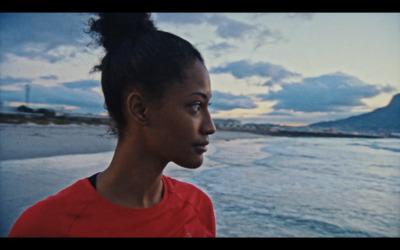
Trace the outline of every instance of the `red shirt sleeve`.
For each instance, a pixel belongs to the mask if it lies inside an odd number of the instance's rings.
[[[67,234],[69,228],[77,217],[77,216],[88,201],[83,201],[82,197],[80,197],[80,188],[82,184],[82,180],[61,191],[55,195],[49,197],[35,204],[23,212],[14,224],[7,237],[67,237],[66,232]]]
[[[179,204],[190,204],[191,209],[186,206],[180,209],[181,213],[186,212],[193,214],[188,217],[198,218],[191,223],[185,225],[185,229],[186,233],[185,237],[216,237],[216,231],[214,210],[212,202],[210,198],[201,190],[195,186],[191,184],[183,182],[178,181],[172,178],[166,177],[171,182],[170,186],[171,192],[173,196],[177,197],[174,203]]]

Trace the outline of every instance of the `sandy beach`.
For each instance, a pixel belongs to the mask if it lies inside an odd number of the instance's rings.
[[[109,126],[101,125],[48,125],[26,124],[17,125],[11,124],[0,124],[0,160],[25,159],[33,158],[75,154],[86,154],[113,151],[117,141],[116,137],[107,133]],[[246,138],[257,138],[260,136],[248,133],[223,131],[219,131],[210,137],[212,141],[223,140],[228,140]]]
[[[6,124],[0,124],[0,160],[23,159],[61,155],[104,152],[114,150],[116,143],[116,139],[111,135],[107,134],[108,127],[103,125],[96,126],[84,125],[47,125],[25,124],[20,125]]]
[[[79,179],[87,177],[106,168],[111,160],[117,139],[107,133],[108,126],[80,125],[47,125],[25,124],[16,125],[10,124],[0,124],[0,237],[5,237],[15,221],[24,210],[38,201],[56,193]],[[210,137],[211,141],[203,166],[199,169],[207,169],[209,159],[207,155],[212,154],[214,149],[213,142],[245,138],[256,138],[260,136],[252,134],[220,131]],[[169,176],[183,180],[196,172],[184,169],[170,162],[164,173]]]

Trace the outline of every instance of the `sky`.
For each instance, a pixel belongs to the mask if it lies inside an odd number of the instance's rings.
[[[152,18],[159,29],[173,33],[191,42],[202,54],[210,75],[213,93],[210,109],[213,118],[224,118],[237,119],[243,122],[286,124],[295,126],[345,118],[367,112],[387,105],[395,94],[400,93],[400,13],[152,13]],[[103,56],[103,51],[90,45],[91,39],[84,31],[90,15],[85,13],[0,13],[0,99],[2,107],[23,105],[28,100],[31,108],[52,108],[58,111],[78,113],[106,114],[100,83],[100,74],[90,72]]]

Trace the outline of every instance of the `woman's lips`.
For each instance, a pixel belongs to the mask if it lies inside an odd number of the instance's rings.
[[[209,143],[210,142],[206,142],[202,143],[194,144],[193,147],[197,153],[201,154],[206,152],[207,150],[207,146]]]

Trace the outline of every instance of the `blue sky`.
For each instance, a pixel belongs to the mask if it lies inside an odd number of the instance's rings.
[[[400,92],[400,13],[153,13],[153,18],[158,28],[174,33],[192,42],[203,54],[212,81],[213,97],[211,109],[213,117],[239,119],[245,122],[292,124],[306,124],[326,120],[334,120],[366,112],[387,105],[393,95]],[[101,58],[103,51],[86,46],[92,40],[83,32],[89,15],[84,13],[0,13],[0,99],[4,105],[22,105],[25,101],[26,86],[30,85],[29,98],[31,107],[51,107],[69,112],[105,114],[98,73],[90,74],[90,70]]]

